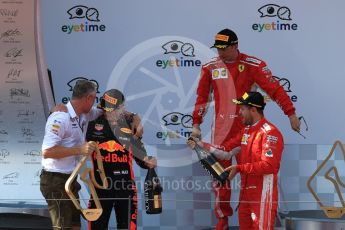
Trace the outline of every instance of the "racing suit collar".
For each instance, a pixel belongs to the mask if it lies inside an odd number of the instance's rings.
[[[239,62],[242,58],[243,60],[243,56],[245,56],[238,50],[240,49],[237,50],[238,54],[236,60],[236,62]]]
[[[261,128],[262,124],[266,122],[267,121],[265,117],[264,117],[255,123],[249,126],[250,129],[257,129]]]
[[[239,62],[240,58],[241,54],[242,55],[238,49],[237,50],[237,55],[236,59],[230,61],[226,61],[224,60],[222,61],[226,64],[233,64]]]

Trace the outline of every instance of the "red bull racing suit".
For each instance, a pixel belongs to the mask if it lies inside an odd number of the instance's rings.
[[[258,86],[266,92],[271,99],[277,102],[287,116],[295,114],[295,109],[289,97],[284,89],[274,77],[264,61],[247,55],[240,52],[236,61],[227,64],[218,57],[212,60],[208,63],[202,66],[199,83],[197,90],[197,96],[193,114],[193,124],[201,124],[213,94],[213,98],[215,105],[214,121],[212,127],[212,145],[221,146],[228,140],[237,135],[244,126],[239,115],[239,107],[234,104],[232,100],[240,97],[246,92],[251,91],[255,91]],[[231,194],[229,182],[222,186],[214,183],[213,189],[215,193],[215,213],[217,218],[221,218],[232,215],[232,209],[229,202]],[[225,160],[221,162],[224,167],[231,166],[231,161]]]
[[[239,211],[238,215],[239,219],[240,229],[246,230],[249,229],[262,229],[269,230],[274,228],[274,224],[277,212],[278,202],[278,174],[280,167],[281,158],[284,147],[284,142],[283,137],[279,130],[264,118],[256,124],[252,126],[248,126],[235,138],[224,143],[225,150],[228,151],[239,145],[241,146],[241,151],[237,158],[238,162],[236,167],[241,176],[241,185]]]
[[[132,137],[131,125],[133,116],[124,116],[118,120],[116,125],[110,125],[104,116],[102,116],[89,123],[86,137],[88,141],[95,141],[99,143],[98,145],[102,156],[105,173],[108,179],[109,188],[105,190],[95,188],[103,209],[101,217],[97,221],[89,222],[89,229],[96,230],[103,230],[108,229],[108,224],[111,212],[115,209],[117,225],[117,229],[136,229],[137,211],[137,194],[132,162],[133,158],[141,168],[147,168],[143,160],[146,155],[146,151],[141,141]],[[95,152],[91,155],[96,179],[99,184],[102,184],[98,171]],[[89,202],[90,209],[96,207],[92,199]],[[130,210],[128,210],[129,204],[128,198],[130,198]]]

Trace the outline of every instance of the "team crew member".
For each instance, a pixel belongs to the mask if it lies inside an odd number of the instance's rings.
[[[236,34],[230,29],[224,29],[216,35],[214,45],[210,48],[216,48],[219,56],[202,66],[199,83],[197,90],[197,96],[195,106],[193,113],[193,127],[192,136],[200,138],[201,134],[200,125],[207,110],[212,95],[215,102],[215,110],[214,121],[212,129],[212,144],[220,146],[230,139],[236,136],[244,126],[239,115],[239,107],[235,105],[230,105],[228,102],[241,96],[246,92],[253,90],[259,86],[281,107],[285,114],[289,117],[292,129],[299,132],[300,128],[300,122],[296,115],[294,106],[284,89],[274,77],[264,61],[240,52],[238,49],[238,39]],[[229,202],[231,193],[229,182],[222,187],[215,183],[213,187],[215,194],[215,213],[218,220],[216,229],[222,230],[228,227],[228,216],[232,216],[232,209]],[[225,168],[231,165],[231,160],[220,161]]]
[[[109,185],[109,189],[95,189],[100,200],[103,210],[101,217],[97,220],[89,223],[89,229],[96,230],[103,230],[108,229],[109,218],[113,209],[115,210],[117,225],[117,229],[136,229],[137,213],[137,194],[132,162],[133,158],[141,168],[152,168],[156,166],[156,158],[149,159],[145,149],[141,140],[133,135],[131,130],[134,114],[124,110],[124,95],[118,90],[112,89],[105,92],[99,106],[104,110],[104,115],[89,123],[86,137],[88,141],[95,141],[99,143],[98,145],[103,159],[103,165],[107,178],[110,178]],[[100,178],[97,173],[96,153],[92,154],[93,167],[97,181],[101,184]],[[89,204],[90,208],[96,207],[92,199]],[[128,198],[131,198],[131,207],[128,211]],[[130,216],[128,215],[130,210]]]
[[[95,144],[85,143],[85,135],[88,121],[97,118],[103,111],[91,107],[93,106],[96,96],[96,87],[93,82],[85,80],[78,80],[73,90],[71,101],[67,105],[67,112],[53,112],[48,118],[45,128],[45,133],[42,146],[42,153],[43,157],[42,162],[43,169],[40,178],[40,189],[47,202],[52,224],[54,230],[67,229],[80,229],[80,213],[75,207],[65,191],[65,184],[70,175],[80,160],[82,155],[90,155],[94,150]],[[80,186],[75,180],[73,191],[77,198]]]
[[[225,170],[230,171],[229,180],[233,179],[238,171],[241,177],[241,185],[239,209],[238,215],[239,219],[240,229],[246,230],[251,229],[263,229],[267,230],[274,229],[274,224],[277,213],[278,199],[278,174],[280,167],[281,156],[283,151],[284,145],[283,137],[280,131],[271,123],[265,119],[263,112],[265,105],[263,96],[258,92],[245,93],[240,99],[233,101],[240,106],[240,115],[243,119],[243,122],[246,126],[242,132],[235,138],[230,140],[224,144],[223,149],[230,151],[239,145],[241,149],[239,156],[237,154],[238,164],[230,166]],[[214,148],[204,143],[204,146],[214,152]],[[189,143],[193,148],[195,143]]]

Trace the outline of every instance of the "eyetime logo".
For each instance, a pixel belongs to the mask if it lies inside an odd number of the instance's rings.
[[[274,21],[270,22],[262,23],[254,23],[251,28],[255,31],[261,32],[272,31],[288,31],[292,30],[295,31],[298,29],[298,25],[295,23],[291,23],[292,20],[291,15],[291,11],[288,7],[284,6],[280,6],[276,4],[266,4],[258,9],[259,15],[260,13],[260,18],[274,18]]]
[[[294,94],[291,88],[291,84],[289,80],[287,78],[281,77],[273,76],[271,77],[278,81],[280,85],[284,88],[285,92],[288,93],[292,102],[297,102],[298,100],[298,96]],[[259,90],[264,96],[265,97],[265,101],[267,102],[271,101],[271,99],[264,91],[260,90]]]
[[[291,85],[290,81],[286,78],[281,77],[283,78],[281,78],[276,76],[272,76],[277,80],[278,80],[280,84],[284,89],[287,93],[291,93],[291,94],[293,93],[291,89]],[[290,97],[291,101],[296,102],[297,102],[298,98],[296,95],[291,95]]]
[[[175,68],[184,67],[190,67],[201,66],[201,61],[197,59],[195,60],[192,58],[195,57],[194,51],[195,52],[194,46],[190,43],[185,43],[181,41],[176,40],[172,40],[162,45],[162,49],[164,50],[164,54],[181,54],[184,56],[176,57],[173,56],[167,59],[161,59],[156,61],[156,66],[161,68],[163,69],[167,69],[170,67],[177,67]]]
[[[78,78],[74,78],[70,80],[67,84],[68,87],[70,88],[67,90],[72,92],[75,85],[78,81],[79,80],[88,80],[92,82],[96,85],[96,92],[97,94],[100,93],[99,90],[99,83],[95,80],[90,80],[84,77],[76,77]],[[65,104],[67,104],[69,100],[70,102],[70,97],[68,97],[66,96],[62,98],[61,102]],[[99,98],[97,95],[96,99],[96,103],[99,103]]]
[[[106,29],[106,25],[97,23],[100,22],[99,17],[99,13],[97,9],[95,8],[88,7],[83,5],[78,5],[71,8],[67,11],[68,16],[69,14],[69,19],[73,20],[76,19],[83,19],[83,22],[76,24],[63,25],[61,28],[62,32],[69,34],[73,33],[74,32],[104,32]]]
[[[164,125],[165,127],[170,126],[181,126],[184,128],[177,128],[176,130],[168,129],[156,133],[156,137],[163,140],[164,141],[169,138],[171,139],[174,138],[189,138],[192,132],[188,129],[192,128],[192,116],[188,114],[184,114],[179,112],[172,112],[163,116],[162,119],[164,121]]]

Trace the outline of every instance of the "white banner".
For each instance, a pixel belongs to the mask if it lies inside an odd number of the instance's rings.
[[[44,133],[44,127],[46,118],[44,110],[48,110],[48,100],[51,104],[51,95],[49,101],[48,96],[50,88],[46,90],[42,89],[43,94],[41,94],[41,85],[47,84],[47,72],[44,62],[38,62],[39,51],[36,42],[36,25],[35,1],[8,1],[2,0],[0,3],[0,73],[1,78],[0,103],[0,180],[1,191],[7,191],[0,193],[0,198],[1,202],[14,202],[25,201],[30,203],[33,198],[35,203],[45,203],[42,196],[39,189],[39,172],[41,168],[41,146]],[[38,71],[38,65],[44,70]]]

